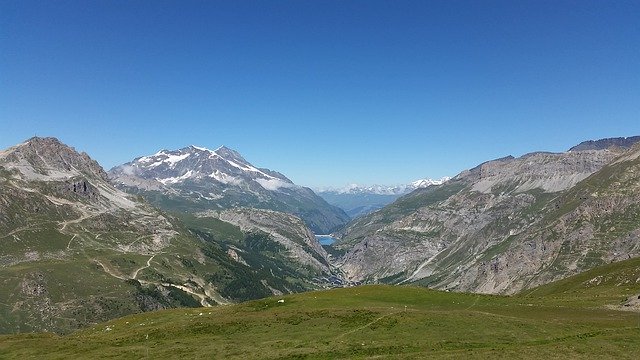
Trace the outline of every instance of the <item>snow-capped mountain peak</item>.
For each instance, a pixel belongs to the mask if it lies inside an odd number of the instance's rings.
[[[440,185],[449,180],[450,180],[450,177],[443,177],[443,178],[435,180],[431,179],[421,179],[410,183],[407,187],[407,188],[414,189],[423,188],[434,185]]]
[[[109,172],[112,182],[122,189],[150,195],[151,201],[163,206],[169,203],[178,203],[190,211],[196,212],[205,209],[221,209],[241,207],[253,207],[288,212],[303,217],[312,230],[321,233],[327,233],[348,221],[348,216],[341,210],[330,205],[308,188],[296,185],[286,177],[278,172],[252,165],[236,151],[224,146],[212,150],[199,146],[191,145],[177,150],[162,150],[152,155],[137,158],[132,161],[114,168]]]
[[[244,159],[238,152],[225,146],[213,150],[194,145],[171,151],[164,149],[159,151],[152,155],[140,157],[131,162],[112,169],[112,173],[117,177],[121,174],[140,177],[149,180],[154,180],[165,185],[182,183],[186,181],[212,181],[227,185],[238,185],[242,183],[253,182],[270,191],[295,186],[292,182],[281,174],[264,169],[257,168]]]
[[[410,192],[419,188],[423,188],[434,185],[439,185],[450,179],[449,177],[445,177],[436,180],[432,179],[422,179],[414,181],[408,184],[394,185],[368,185],[350,184],[340,188],[324,188],[316,189],[320,192],[330,192],[338,194],[365,194],[388,195],[401,195]]]
[[[212,153],[213,151],[209,149],[204,147],[200,147],[195,145],[190,145],[189,147],[196,150],[200,150],[200,151]]]

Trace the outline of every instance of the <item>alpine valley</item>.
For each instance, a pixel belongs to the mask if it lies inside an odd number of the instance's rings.
[[[441,320],[453,328],[469,320],[470,308],[478,305],[486,310],[474,327],[499,313],[507,319],[513,307],[524,317],[512,325],[515,330],[535,323],[528,302],[537,307],[574,301],[565,292],[565,283],[580,290],[582,302],[595,303],[590,294],[601,294],[609,310],[596,310],[597,319],[612,315],[629,320],[619,309],[637,310],[640,245],[640,137],[607,139],[584,142],[563,153],[534,152],[517,158],[511,156],[485,162],[454,177],[393,188],[354,188],[343,191],[333,190],[334,195],[393,195],[390,203],[348,222],[347,213],[277,172],[253,166],[237,152],[222,146],[215,151],[195,146],[143,156],[105,172],[96,161],[53,138],[33,138],[0,152],[0,286],[0,333],[44,331],[66,333],[125,315],[178,307],[223,307],[221,322],[191,329],[230,336],[229,342],[248,327],[236,314],[262,326],[324,328],[324,323],[342,330],[320,350],[327,354],[337,350],[336,357],[364,356],[359,342],[347,346],[351,335],[362,330],[409,326],[413,314],[400,315],[400,306],[432,311],[423,304],[444,304],[462,317]],[[153,330],[152,337],[167,332],[188,338],[183,331],[204,311],[158,312],[149,317],[128,317],[91,330],[94,341],[116,324],[121,328],[133,320],[142,327],[152,318],[169,327]],[[452,291],[456,294],[403,287],[376,286],[288,296],[292,293],[361,284],[410,285]],[[295,350],[266,338],[276,355],[299,355],[316,348],[303,338]],[[559,339],[568,339],[574,318],[552,329]],[[320,245],[313,233],[331,234],[338,240],[331,245]],[[388,355],[398,350],[392,333],[383,342]],[[217,306],[273,296],[279,297],[235,306]],[[527,298],[533,291],[552,295],[534,300]],[[233,357],[233,345],[215,350]],[[465,292],[510,295],[515,297],[469,295]],[[453,343],[445,338],[443,345],[426,344],[431,350]],[[591,310],[571,308],[587,317]],[[530,338],[536,345],[547,338]],[[131,357],[143,356],[132,348]],[[587,330],[592,324],[578,321]],[[494,340],[483,340],[490,349]],[[547,328],[544,321],[534,327]],[[21,350],[6,350],[15,355]]]

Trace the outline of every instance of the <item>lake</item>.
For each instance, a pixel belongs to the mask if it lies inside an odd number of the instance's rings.
[[[338,240],[334,238],[330,235],[315,235],[316,238],[321,245],[330,245],[334,243],[334,242]]]

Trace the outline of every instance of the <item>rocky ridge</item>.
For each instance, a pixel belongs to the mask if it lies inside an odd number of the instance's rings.
[[[634,136],[632,137],[625,137],[609,138],[597,140],[593,140],[585,141],[569,149],[569,151],[599,150],[607,149],[613,147],[624,148],[628,148],[632,147],[635,143],[640,142],[640,136]]]

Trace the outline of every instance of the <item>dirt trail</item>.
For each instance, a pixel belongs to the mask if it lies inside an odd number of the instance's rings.
[[[70,247],[70,246],[72,242],[77,236],[77,234],[74,234],[72,238],[70,240],[67,245],[67,248],[69,251]]]
[[[154,254],[147,260],[146,265],[139,268],[135,270],[131,273],[131,279],[136,279],[139,272],[144,269],[148,268],[151,266],[151,262],[156,255],[158,255],[159,254]]]
[[[95,260],[104,270],[106,272],[110,275],[116,278],[123,280],[130,280],[130,278],[128,278],[116,273],[105,265],[100,261],[96,259]]]
[[[3,238],[11,236],[17,233],[22,231],[31,230],[35,229],[34,225],[29,225],[25,226],[18,228],[15,229],[2,236],[0,236],[0,238]]]
[[[195,292],[191,289],[185,286],[175,284],[167,283],[162,283],[163,286],[169,286],[174,287],[193,295],[199,298],[200,302],[203,307],[209,307],[213,306],[206,300],[209,300],[207,296],[203,294]]]
[[[82,215],[78,218],[73,220],[69,220],[63,221],[59,223],[61,226],[59,230],[62,231],[70,224],[74,224],[79,223],[83,221],[88,218],[98,215],[99,214],[91,214],[82,210],[81,209]]]
[[[143,280],[138,280],[141,284],[146,285],[146,284],[161,285],[167,287],[174,287],[190,294],[198,298],[202,307],[212,307],[210,300],[216,302],[222,305],[228,304],[228,301],[224,301],[221,297],[219,302],[217,298],[220,296],[214,296],[205,290],[205,294],[200,293],[193,290],[187,286],[169,283],[159,283]],[[137,269],[128,278],[112,270],[99,260],[95,260],[103,269],[107,273],[112,276],[121,280],[128,280],[135,279],[140,271],[151,266],[151,262],[157,254],[153,254],[147,261],[146,265]]]
[[[353,333],[364,329],[390,316],[400,313],[402,311],[396,311],[381,316],[375,319],[368,323],[356,328],[343,333],[336,336],[335,339],[338,339]]]

